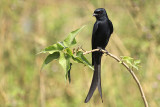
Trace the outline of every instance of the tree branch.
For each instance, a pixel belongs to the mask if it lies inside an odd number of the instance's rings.
[[[83,55],[91,53],[96,51],[100,51],[106,54],[107,55],[108,55],[114,59],[118,62],[122,64],[130,73],[137,84],[141,94],[141,96],[145,105],[145,107],[148,107],[148,103],[145,96],[144,92],[140,83],[137,77],[133,71],[134,70],[130,69],[128,65],[122,61],[120,60],[122,59],[120,59],[116,56],[112,54],[105,50],[99,49],[95,49],[93,50],[84,52]]]

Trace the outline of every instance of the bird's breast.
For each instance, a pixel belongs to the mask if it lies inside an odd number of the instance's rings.
[[[109,27],[107,23],[106,22],[104,23],[100,23],[98,24],[98,28],[96,32],[95,31],[95,36],[97,37],[93,38],[96,40],[94,40],[96,43],[97,47],[100,47],[105,48],[108,42],[109,38],[108,31],[109,33]]]

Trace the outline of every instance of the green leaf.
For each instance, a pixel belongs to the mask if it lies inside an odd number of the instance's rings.
[[[130,60],[130,61],[134,59],[128,56],[121,56],[122,60]]]
[[[141,62],[141,60],[135,60],[134,63],[135,65],[139,65]]]
[[[79,56],[73,55],[72,59],[77,62],[79,63],[83,63],[83,61]]]
[[[118,62],[121,64],[123,61]]]
[[[141,60],[135,60],[134,63],[133,67],[138,70],[140,66],[139,64],[141,63]]]
[[[76,44],[77,42],[75,38],[74,38],[71,44],[71,46]]]
[[[138,66],[135,65],[131,66],[137,70],[139,69]]]
[[[126,56],[121,56],[122,60],[123,61],[124,61],[129,64],[129,65],[137,70],[139,69],[139,65],[141,61],[139,60],[134,60],[133,58]]]
[[[94,69],[91,64],[83,54],[83,52],[82,51],[78,51],[76,56],[74,56],[72,57],[74,61],[78,62],[79,63],[84,63],[82,64],[86,65],[93,70],[94,70]]]
[[[66,48],[71,46],[77,43],[75,37],[85,26],[82,26],[82,27],[76,30],[71,32],[63,42],[59,42],[50,46],[46,48],[37,54],[43,53],[47,53],[47,52],[51,54],[58,51],[61,51]]]
[[[39,53],[47,53],[47,52],[51,54],[55,52],[63,50],[65,47],[63,43],[64,42],[59,42],[56,44],[54,44],[46,48]]]
[[[122,61],[126,61],[126,63],[127,63],[131,66],[133,66],[132,61],[133,63],[133,58],[132,58],[128,56],[122,56],[121,55]]]
[[[126,60],[127,63],[131,66],[133,66],[132,62],[130,61],[132,60]]]
[[[76,42],[75,36],[86,26],[82,26],[82,27],[76,30],[71,32],[64,41],[64,45],[67,47],[69,47],[77,43]]]
[[[70,48],[66,48],[67,55],[68,54],[71,56],[73,56],[72,50]]]
[[[67,54],[61,52],[60,54],[59,63],[65,71],[66,72],[66,76],[67,74],[70,69],[70,56]],[[66,77],[66,79],[67,79],[67,78]]]
[[[60,53],[59,52],[55,52],[52,54],[48,55],[44,61],[42,66],[41,69],[41,71],[44,67],[45,66],[53,60],[58,59],[60,55]]]
[[[68,78],[69,84],[71,82],[71,78],[70,73],[72,65],[72,63],[70,63],[70,69],[69,70],[66,74],[66,78]]]

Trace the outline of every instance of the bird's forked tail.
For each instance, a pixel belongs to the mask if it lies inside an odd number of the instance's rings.
[[[94,72],[92,80],[91,86],[89,90],[88,94],[85,100],[85,104],[86,103],[89,101],[93,94],[97,86],[98,86],[98,90],[100,94],[100,95],[103,103],[102,95],[101,80],[101,60],[102,54],[98,52],[97,52],[95,53],[94,54]]]

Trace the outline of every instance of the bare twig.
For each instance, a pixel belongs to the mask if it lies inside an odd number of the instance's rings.
[[[84,53],[85,52],[87,51],[83,49],[81,45],[80,47]]]
[[[88,51],[87,51],[83,53],[84,55],[87,54],[97,51],[100,51],[108,55],[114,59],[118,62],[122,64],[130,73],[137,84],[141,94],[141,96],[145,105],[145,107],[148,107],[148,103],[145,96],[144,92],[140,83],[137,77],[133,71],[134,70],[130,69],[128,65],[122,61],[120,60],[122,59],[120,59],[116,56],[112,54],[105,50],[95,49],[94,50]]]

